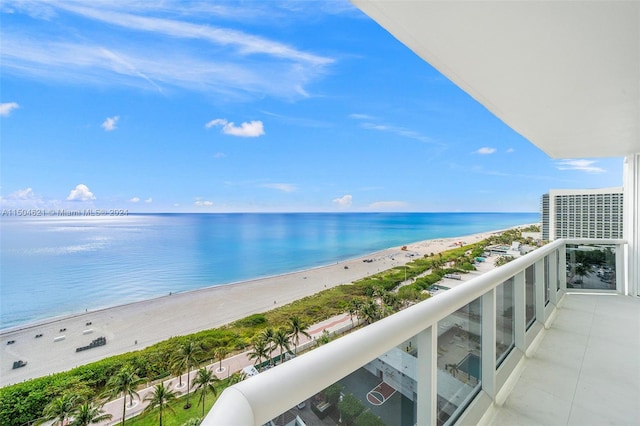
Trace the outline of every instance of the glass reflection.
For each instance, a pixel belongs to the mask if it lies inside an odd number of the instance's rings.
[[[479,298],[472,302],[442,320],[438,324],[438,341],[437,404],[437,413],[438,424],[452,424],[480,389],[481,379],[481,303]]]
[[[615,246],[597,245],[581,245],[567,244],[566,251],[566,262],[567,288],[595,289],[608,290],[616,290]]]
[[[513,278],[511,278],[496,288],[496,353],[497,367],[503,361],[515,344],[515,337],[514,333],[515,325],[515,320],[513,308],[514,307]]]
[[[534,323],[536,318],[535,315],[535,267],[536,266],[532,265],[525,269],[525,291],[526,311],[525,309],[526,317],[525,315],[527,329]]]

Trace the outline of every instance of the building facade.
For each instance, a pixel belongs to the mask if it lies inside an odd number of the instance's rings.
[[[606,238],[619,239],[623,238],[623,188],[604,188],[596,189],[553,190],[543,195],[541,201],[542,225],[542,240],[551,241],[560,238]]]

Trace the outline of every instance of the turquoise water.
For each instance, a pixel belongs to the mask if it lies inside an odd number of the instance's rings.
[[[0,222],[0,328],[6,328],[50,317],[142,300],[177,292],[278,274],[324,265],[391,247],[428,239],[460,236],[540,221],[538,213],[424,213],[296,214],[140,214],[121,217],[81,217],[3,218]]]

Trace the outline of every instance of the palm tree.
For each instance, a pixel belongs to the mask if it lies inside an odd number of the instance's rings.
[[[68,393],[54,399],[47,405],[45,407],[43,411],[43,420],[54,420],[54,424],[64,425],[67,418],[72,415],[78,402],[78,396]]]
[[[310,334],[306,331],[307,325],[303,324],[299,317],[294,316],[289,318],[289,322],[288,323],[290,335],[295,343],[294,349],[294,353],[297,354],[297,348],[299,344],[300,334],[310,339]]]
[[[158,408],[159,426],[162,426],[163,412],[166,409],[175,414],[175,412],[169,403],[176,399],[176,393],[172,390],[164,386],[164,383],[159,383],[154,387],[153,391],[144,398],[144,401],[149,401],[148,406],[143,410],[146,412],[150,411],[157,407]]]
[[[290,352],[289,338],[289,334],[287,330],[283,328],[279,328],[274,334],[273,339],[274,346],[280,348],[280,355],[281,363],[285,362],[284,361],[284,357],[285,351]]]
[[[360,302],[357,300],[351,300],[349,304],[349,313],[352,326],[353,328],[354,324],[353,317],[358,315],[358,314],[360,310]]]
[[[399,306],[399,299],[397,294],[392,292],[385,292],[382,296],[382,300],[385,305],[389,307],[394,311],[398,310]]]
[[[269,343],[261,336],[259,336],[253,340],[253,350],[250,352],[248,354],[249,359],[256,359],[256,363],[253,365],[257,365],[261,364],[263,358],[268,360],[269,354]]]
[[[273,342],[274,337],[275,333],[272,327],[267,327],[260,335],[260,337],[263,338],[266,343],[268,352],[269,364],[276,364],[273,358],[272,353],[276,346]]]
[[[182,377],[184,369],[182,364],[177,362],[176,361],[175,355],[174,353],[172,357],[171,357],[169,366],[168,370],[170,374],[179,378],[179,381],[178,388],[182,388],[183,384],[182,381]]]
[[[196,393],[199,389],[201,391],[198,406],[201,402],[202,406],[202,413],[203,419],[205,414],[205,400],[207,391],[211,391],[215,395],[217,395],[217,391],[215,387],[215,384],[220,381],[211,371],[204,367],[198,370],[193,382]]]
[[[71,422],[71,426],[87,426],[92,423],[98,423],[112,418],[112,415],[104,412],[101,406],[96,406],[90,402],[86,401],[76,409],[73,414],[73,421]]]
[[[129,365],[125,365],[113,376],[109,379],[106,385],[107,391],[107,396],[116,397],[122,394],[123,400],[122,425],[124,426],[126,407],[126,398],[128,395],[132,404],[133,402],[133,396],[140,397],[136,391],[137,386],[144,382],[138,377],[133,367]]]
[[[457,364],[453,363],[451,364],[447,364],[445,365],[445,369],[451,373],[453,377],[456,377],[456,375],[459,371]]]
[[[369,300],[362,308],[362,314],[367,324],[370,324],[376,321],[380,318],[380,308],[378,304],[377,304],[375,300]]]
[[[379,285],[376,285],[372,290],[372,297],[377,299],[382,297],[384,295],[385,291],[383,287]]]
[[[228,351],[226,347],[217,347],[214,351],[214,357],[219,361],[219,365],[218,372],[222,372],[222,362],[228,353]]]
[[[229,377],[228,382],[229,386],[239,383],[247,378],[247,374],[241,371],[236,371]]]
[[[192,367],[198,364],[197,356],[202,353],[202,349],[199,344],[191,341],[186,344],[181,345],[174,356],[174,367],[181,366],[181,371],[187,370],[187,396],[184,408],[189,409],[191,405],[189,401],[190,393],[190,372]]]
[[[353,327],[353,318],[357,311],[358,311],[357,302],[356,300],[352,300],[349,304],[349,317],[351,320],[351,327]]]
[[[574,269],[574,273],[576,277],[580,277],[581,278],[575,282],[580,283],[581,283],[583,278],[588,275],[589,271],[589,268],[581,264],[577,264]]]

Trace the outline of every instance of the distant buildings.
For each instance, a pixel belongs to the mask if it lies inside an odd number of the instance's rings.
[[[623,238],[623,188],[605,188],[601,189],[552,190],[542,196],[541,204],[542,218],[542,240],[551,241],[560,238],[602,238],[619,239]]]
[[[521,250],[521,244],[518,242],[514,242],[511,246],[501,245],[499,244],[486,247],[485,250],[491,255],[500,256],[519,257],[523,254]]]

